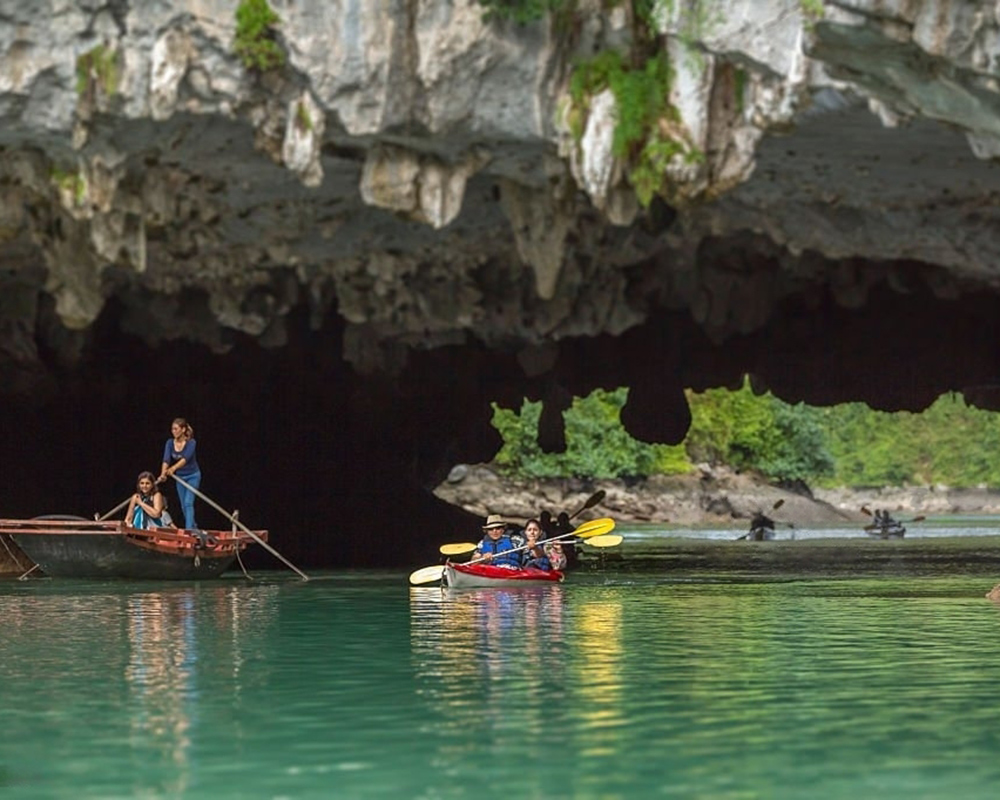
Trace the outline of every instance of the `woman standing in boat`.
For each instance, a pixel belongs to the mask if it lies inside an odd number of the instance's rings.
[[[160,474],[156,482],[161,483],[174,474],[195,489],[199,488],[202,476],[196,458],[196,443],[192,426],[183,418],[175,418],[171,426],[171,438],[166,441],[164,448]],[[195,494],[189,489],[177,481],[177,491],[185,521],[185,529],[197,529],[194,508]]]
[[[139,474],[137,481],[137,491],[131,498],[125,517],[126,526],[141,529],[160,526],[164,524],[162,518],[164,506],[164,497],[154,481],[152,472],[144,471]]]

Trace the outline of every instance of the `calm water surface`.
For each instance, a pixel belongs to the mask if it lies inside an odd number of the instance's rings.
[[[595,561],[554,588],[443,593],[438,587],[408,587],[405,573],[324,573],[305,583],[286,573],[259,574],[252,583],[237,575],[197,585],[0,580],[0,798],[328,798],[648,798],[993,798],[1000,780],[1000,608],[982,597],[1000,576],[1000,536],[970,547],[951,538],[923,546],[920,570],[910,570],[912,543],[857,542],[880,556],[844,576],[791,560],[747,569],[702,568],[698,557],[668,552],[661,560]],[[747,543],[747,553],[781,553],[779,543]]]

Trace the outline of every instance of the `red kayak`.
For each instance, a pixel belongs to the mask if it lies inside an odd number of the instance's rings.
[[[456,564],[448,562],[443,574],[444,585],[453,588],[474,588],[507,587],[542,585],[563,582],[564,574],[557,570],[545,571],[533,567],[516,569],[483,564]]]

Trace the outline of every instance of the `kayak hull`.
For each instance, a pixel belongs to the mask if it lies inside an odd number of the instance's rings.
[[[457,564],[447,563],[442,578],[444,585],[450,588],[506,588],[522,586],[534,586],[561,583],[565,575],[558,570],[546,571],[533,568],[513,569],[483,564]]]
[[[866,526],[865,529],[868,534],[882,539],[895,538],[901,538],[905,535],[906,529],[904,525],[895,525],[886,527],[876,526]]]

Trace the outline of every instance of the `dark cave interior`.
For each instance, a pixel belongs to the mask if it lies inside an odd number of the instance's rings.
[[[689,418],[682,390],[738,385],[745,373],[786,401],[825,405],[858,399],[885,410],[921,410],[946,390],[963,390],[971,403],[997,408],[999,297],[984,292],[946,301],[920,289],[904,296],[880,285],[860,311],[840,308],[824,293],[787,299],[762,330],[713,343],[685,312],[660,311],[648,322],[621,335],[560,341],[556,366],[540,377],[526,378],[515,354],[475,345],[412,352],[400,375],[360,376],[341,358],[344,324],[332,316],[321,331],[310,330],[305,310],[289,318],[289,344],[266,350],[246,336],[222,356],[194,343],[174,342],[151,347],[119,330],[119,309],[113,302],[86,335],[86,346],[74,367],[48,365],[47,388],[0,395],[5,430],[0,442],[0,515],[12,519],[52,513],[88,515],[109,510],[129,495],[140,470],[156,470],[172,418],[183,415],[194,425],[204,477],[201,490],[228,509],[239,508],[245,524],[270,530],[272,546],[301,568],[397,566],[434,562],[439,542],[474,537],[479,520],[436,499],[430,491],[454,464],[489,460],[501,443],[490,423],[490,401],[516,408],[524,397],[547,400],[549,412],[541,436],[549,448],[560,447],[559,407],[595,388],[632,387],[623,420],[633,434],[645,440],[675,442],[683,438]],[[225,524],[223,518],[200,502],[199,521],[205,528]],[[272,557],[254,548],[247,566],[281,568]]]

